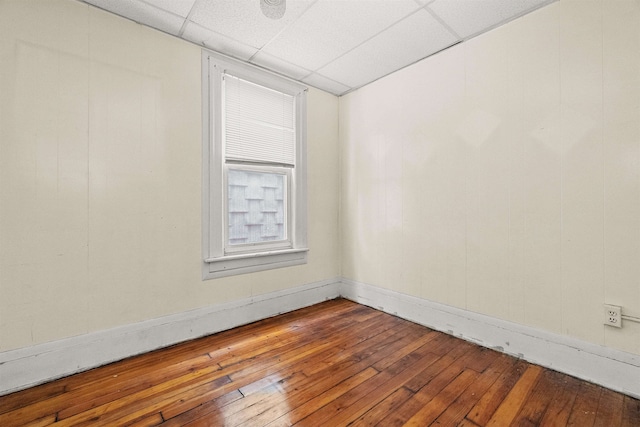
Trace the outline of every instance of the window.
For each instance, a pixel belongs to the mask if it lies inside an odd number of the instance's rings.
[[[203,52],[203,278],[208,279],[306,263],[307,256],[306,233],[306,87],[251,66],[208,52]]]

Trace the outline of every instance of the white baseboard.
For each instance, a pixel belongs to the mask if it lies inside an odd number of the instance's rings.
[[[640,356],[506,321],[430,301],[389,290],[349,280],[342,279],[340,294],[345,298],[452,335],[524,359],[533,363],[589,381],[640,399]]]
[[[0,353],[0,396],[6,394],[139,354],[195,338],[204,336],[335,298],[339,297],[339,279],[336,278],[281,291],[190,311],[106,330]]]
[[[218,332],[341,296],[348,299],[455,336],[606,387],[640,399],[640,356],[479,314],[366,284],[337,278],[268,294],[199,309],[111,329],[0,353],[0,396],[115,361],[191,339]]]

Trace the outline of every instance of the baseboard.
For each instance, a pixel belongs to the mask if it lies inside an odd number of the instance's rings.
[[[0,353],[0,396],[6,394],[142,353],[225,330],[335,298],[339,296],[339,279],[331,279],[281,291],[167,316],[142,322],[47,343]]]
[[[580,378],[640,399],[640,356],[506,321],[479,314],[351,280],[342,279],[340,289],[341,296],[356,302],[461,338],[526,360],[536,364]]]
[[[311,305],[340,296],[452,335],[603,386],[640,399],[640,356],[520,325],[385,289],[345,279],[336,278],[281,291],[150,320],[116,328],[0,353],[0,396],[128,357],[221,331]]]

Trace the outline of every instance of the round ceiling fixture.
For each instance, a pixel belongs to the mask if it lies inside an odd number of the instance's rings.
[[[283,17],[285,13],[286,9],[286,0],[260,0],[260,6],[263,14],[267,17],[271,19],[279,19]]]

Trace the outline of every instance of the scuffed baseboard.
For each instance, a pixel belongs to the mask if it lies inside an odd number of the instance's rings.
[[[589,381],[640,399],[640,356],[510,322],[370,285],[349,280],[342,279],[340,294],[345,298],[452,335],[526,360],[533,363]]]
[[[308,306],[339,296],[339,279],[337,278],[223,304],[211,306],[119,327],[0,353],[0,396],[105,364],[188,340],[204,336]]]

